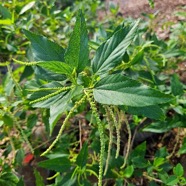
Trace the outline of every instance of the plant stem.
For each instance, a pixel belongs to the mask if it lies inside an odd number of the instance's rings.
[[[130,146],[132,138],[131,129],[130,131],[130,126],[126,117],[126,115],[124,119],[125,119],[126,126],[128,133],[128,137],[127,148],[125,156],[123,166],[122,164],[121,169],[123,169],[126,165],[130,150]]]
[[[29,103],[32,104],[42,101],[49,99],[49,98],[59,94],[60,93],[68,90],[72,88],[73,87],[66,87],[62,88],[54,92],[47,95],[34,100]]]
[[[170,155],[165,158],[168,159],[169,159],[175,154],[177,146],[178,146],[180,137],[180,128],[178,128],[178,131],[176,137],[176,142]]]
[[[148,173],[144,172],[143,171],[143,176],[147,178],[148,180],[152,181],[152,180],[159,183],[164,183],[162,181],[156,178],[152,177],[146,174]]]
[[[84,96],[78,101],[77,101],[66,117],[65,120],[64,120],[62,125],[56,138],[48,148],[46,151],[41,154],[41,156],[43,156],[47,154],[55,145],[57,143],[65,128],[69,119],[77,108],[86,100],[86,95]]]
[[[98,186],[102,186],[103,172],[104,155],[105,151],[105,141],[104,128],[103,124],[100,119],[99,116],[97,108],[93,98],[92,97],[92,93],[88,93],[87,91],[84,91],[86,96],[87,96],[87,100],[89,101],[92,111],[93,115],[95,116],[98,127],[98,129],[100,136],[100,147],[101,145],[100,151],[99,168],[98,185]]]
[[[106,119],[108,124],[109,130],[109,140],[107,157],[104,173],[105,176],[107,172],[110,159],[111,151],[113,140],[113,128],[112,124],[110,120],[110,114],[108,110],[107,106],[104,106],[104,108],[106,112]]]

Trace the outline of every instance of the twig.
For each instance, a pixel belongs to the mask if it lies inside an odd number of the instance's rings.
[[[126,124],[126,126],[128,133],[128,139],[126,152],[123,165],[122,164],[121,169],[123,169],[126,165],[130,150],[131,144],[132,134],[131,133],[130,126],[126,117],[125,115],[124,119]]]

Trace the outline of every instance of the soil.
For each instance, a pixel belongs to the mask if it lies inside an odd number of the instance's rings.
[[[109,4],[112,3],[119,7],[119,14],[123,16],[124,18],[131,17],[136,19],[139,18],[143,18],[144,20],[145,16],[147,16],[151,14],[154,14],[156,18],[153,21],[154,28],[157,34],[160,39],[166,39],[168,36],[170,30],[170,26],[167,27],[167,25],[170,25],[177,22],[181,19],[183,19],[177,16],[176,15],[176,11],[177,12],[184,9],[186,12],[186,0],[175,0],[177,1],[171,0],[154,0],[154,9],[149,6],[148,0],[106,0],[106,9],[109,10]]]
[[[142,13],[154,13],[158,11],[159,13],[159,15],[164,16],[168,21],[170,17],[174,16],[173,13],[173,12],[177,10],[185,5],[186,5],[186,0],[175,0],[177,1],[171,0],[154,0],[154,8],[151,8],[149,5],[148,0],[106,0],[106,6],[109,7],[109,3],[111,2],[119,6],[119,12],[123,14],[123,16],[127,17],[131,17],[136,18],[140,17]]]

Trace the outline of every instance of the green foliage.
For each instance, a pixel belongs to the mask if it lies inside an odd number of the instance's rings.
[[[33,60],[38,61],[64,61],[64,50],[62,47],[55,43],[49,40],[45,37],[38,35],[37,35],[33,33],[28,31],[29,30],[24,30],[24,33],[26,36],[31,42],[31,48],[33,55]]]
[[[170,74],[180,60],[185,60],[185,49],[184,22],[172,31],[170,41],[159,40],[157,36],[152,32],[152,25],[128,19],[123,20],[117,13],[118,9],[114,4],[110,4],[111,16],[109,21],[96,21],[98,5],[101,3],[97,1],[89,1],[75,2],[72,8],[65,8],[60,1],[29,1],[13,3],[11,9],[7,9],[10,5],[6,3],[0,4],[0,24],[4,25],[0,33],[0,38],[4,41],[0,49],[4,63],[2,65],[7,66],[8,72],[4,77],[0,86],[0,140],[7,139],[2,145],[4,151],[0,163],[2,170],[0,181],[4,185],[24,185],[23,180],[19,179],[11,172],[11,167],[21,166],[24,159],[25,153],[22,149],[22,142],[26,143],[30,152],[36,156],[40,155],[39,149],[41,145],[47,150],[41,154],[49,158],[37,164],[41,167],[58,172],[51,179],[56,180],[51,186],[97,185],[136,185],[135,180],[142,179],[150,185],[185,185],[184,168],[179,162],[176,166],[171,161],[171,156],[185,154],[185,140],[176,155],[178,138],[172,153],[167,151],[166,147],[161,148],[156,152],[149,153],[150,144],[148,138],[138,140],[138,134],[145,132],[163,134],[175,128],[185,127],[185,84],[178,74]],[[35,139],[33,133],[39,123],[43,123],[46,130],[42,145]],[[36,185],[44,185],[43,179],[39,172],[34,170]],[[15,63],[22,65],[12,72],[9,61],[12,61],[12,54]],[[4,161],[12,151],[15,158],[8,166]],[[19,138],[10,135],[13,130],[18,134]],[[149,0],[150,5],[154,7],[154,2]],[[77,16],[74,25],[74,12]],[[30,42],[25,41],[23,33]],[[26,52],[29,62],[24,58]],[[5,184],[5,179],[10,180]],[[62,9],[57,9],[58,5]]]
[[[2,172],[0,175],[0,183],[1,185],[10,186],[16,186],[18,182],[19,179],[18,178],[16,175],[10,172]]]
[[[74,68],[79,72],[83,70],[86,66],[88,62],[89,58],[88,43],[88,38],[86,26],[85,20],[82,14],[82,12],[79,12],[79,15],[77,16],[76,23],[74,29],[74,30],[70,39],[68,47],[65,53],[65,62],[70,65],[69,66]]]
[[[132,80],[122,75],[118,74],[112,74],[114,75],[109,75],[101,79],[95,86],[94,91],[93,89],[94,96],[96,101],[103,104],[118,105],[123,105],[137,107],[141,107],[160,104],[171,101],[172,97],[161,93],[159,91],[151,89],[144,85],[142,85],[138,82],[134,80]]]
[[[53,170],[57,172],[61,172],[68,171],[69,168],[70,170],[71,164],[68,158],[66,157],[58,157],[60,158],[56,158],[43,161],[38,163],[39,166],[45,168],[50,169],[48,170]]]
[[[88,155],[88,143],[85,142],[83,145],[83,146],[78,156],[77,157],[76,161],[77,165],[81,167],[82,169],[85,165],[86,166]]]
[[[95,57],[93,59],[91,65],[92,63],[92,68],[94,73],[98,75],[103,75],[101,74],[107,73],[114,67],[120,63],[121,63],[123,55],[124,55],[127,48],[129,46],[136,35],[137,28],[139,21],[135,21],[137,22],[129,26],[124,26],[113,34],[111,38],[110,38],[105,42],[101,45],[99,47],[96,51]]]

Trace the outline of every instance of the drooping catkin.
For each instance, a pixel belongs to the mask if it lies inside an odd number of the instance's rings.
[[[125,115],[124,118],[124,119],[128,133],[128,139],[126,152],[123,165],[122,164],[121,169],[125,168],[127,161],[130,151],[131,142],[132,138],[132,134],[131,131],[130,126],[126,117]]]
[[[37,62],[24,62],[14,59],[13,60],[15,63],[27,66],[33,66],[39,64],[37,63],[41,63],[39,61]]]
[[[116,129],[117,139],[117,143],[116,144],[117,146],[115,158],[117,158],[119,156],[120,148],[120,138],[121,140],[120,133],[120,128],[121,124],[119,123],[118,122],[116,118],[112,108],[110,107],[108,107],[108,110],[110,114],[113,121],[113,123]]]
[[[59,89],[56,91],[47,95],[34,100],[29,103],[32,104],[46,100],[62,92],[66,91],[73,88],[71,87],[64,87],[60,89]]]
[[[59,140],[60,136],[61,138],[62,133],[64,130],[66,126],[68,121],[74,112],[86,99],[86,95],[82,97],[79,101],[75,102],[75,104],[69,112],[64,121],[63,122],[62,126],[61,127],[57,136],[53,142],[48,148],[46,151],[41,154],[41,156],[43,156],[50,152],[50,151],[55,145]]]
[[[92,93],[88,92],[89,91],[84,91],[86,96],[87,96],[87,100],[88,100],[92,110],[92,112],[95,117],[98,127],[98,129],[100,137],[100,150],[99,167],[99,171],[98,182],[98,186],[102,186],[103,172],[104,161],[105,145],[105,141],[104,128],[103,123],[102,123],[100,118],[99,115],[94,99]]]
[[[108,149],[106,162],[105,166],[104,175],[106,175],[108,168],[111,154],[111,150],[113,142],[113,128],[112,121],[110,120],[111,118],[109,117],[111,117],[109,112],[107,106],[104,106],[104,107],[106,114],[106,119],[108,124],[109,134],[109,138]]]

